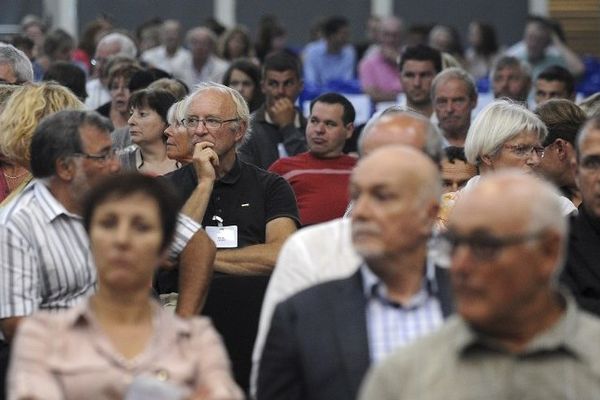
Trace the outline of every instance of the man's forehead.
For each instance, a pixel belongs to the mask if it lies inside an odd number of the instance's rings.
[[[219,113],[228,111],[235,106],[228,95],[217,90],[214,90],[209,88],[198,93],[193,96],[188,106],[187,113],[192,114],[200,110],[204,111],[208,110],[214,113]]]
[[[412,59],[410,60],[406,60],[403,65],[402,71],[404,72],[408,70],[413,71],[433,71],[435,74],[435,66],[433,62],[429,60],[416,60]]]
[[[291,79],[296,79],[298,78],[295,71],[291,69],[287,69],[289,70],[280,71],[274,70],[266,70],[265,73],[265,79],[272,80],[283,81]]]
[[[1,80],[8,83],[15,83],[17,80],[14,70],[11,65],[7,64],[0,64],[0,80]]]
[[[580,143],[580,153],[587,153],[600,154],[600,129],[594,128],[586,128],[585,135]]]
[[[332,103],[316,102],[313,107],[311,111],[311,116],[316,114],[324,116],[333,119],[341,119],[343,115],[344,110],[342,105],[338,103]]]
[[[93,125],[88,124],[84,124],[79,128],[80,136],[82,144],[85,148],[102,148],[109,144],[109,147],[112,143],[110,133],[109,131]]]
[[[496,71],[496,75],[501,75],[499,74],[506,75],[521,75],[521,70],[519,66],[513,65],[508,65],[510,66],[505,66],[501,68],[500,68]]]

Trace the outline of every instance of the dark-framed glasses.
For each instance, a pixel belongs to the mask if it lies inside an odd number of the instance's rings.
[[[224,120],[214,117],[201,118],[195,117],[188,117],[181,120],[181,122],[184,127],[194,129],[198,127],[201,122],[207,130],[212,132],[218,130],[226,123],[237,121],[240,119],[238,118],[233,118]]]
[[[501,250],[507,247],[512,246],[539,239],[543,236],[544,231],[540,231],[516,235],[495,236],[488,233],[484,233],[465,235],[461,235],[451,230],[448,230],[437,237],[436,243],[437,251],[444,255],[448,260],[453,256],[460,246],[466,246],[474,257],[480,260],[492,260],[498,256]]]
[[[73,156],[86,158],[103,164],[104,163],[115,158],[118,154],[118,150],[113,148],[106,152],[105,152],[98,154],[91,154],[82,152],[76,153],[73,154]]]

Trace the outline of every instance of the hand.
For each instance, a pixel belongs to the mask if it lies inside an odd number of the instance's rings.
[[[214,181],[216,178],[216,170],[219,165],[219,160],[218,156],[214,150],[214,144],[209,142],[203,141],[194,145],[193,164],[199,181],[203,179],[208,179]]]
[[[395,64],[398,60],[398,58],[400,54],[398,50],[398,49],[391,47],[381,47],[381,52],[384,58],[385,59]]]
[[[268,111],[269,115],[275,124],[280,128],[288,125],[293,123],[295,118],[296,112],[294,105],[290,99],[285,97],[275,100],[274,103],[269,107]]]

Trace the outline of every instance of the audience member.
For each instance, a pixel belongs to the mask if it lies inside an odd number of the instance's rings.
[[[228,67],[228,63],[220,58],[216,55],[217,37],[211,30],[205,27],[195,27],[188,31],[186,35],[186,39],[187,45],[191,52],[191,61],[187,66],[183,80],[189,88],[195,88],[198,83],[205,82],[222,82],[223,76]]]
[[[116,129],[122,128],[126,127],[129,116],[129,100],[131,95],[131,91],[129,85],[131,78],[138,72],[143,71],[138,63],[132,59],[126,59],[121,62],[116,62],[109,70],[108,86],[110,91],[110,101],[97,109],[100,114],[110,119]]]
[[[189,93],[189,89],[182,81],[174,79],[168,78],[161,78],[154,81],[148,85],[147,89],[152,90],[163,90],[168,92],[174,96],[177,101],[183,100]]]
[[[167,122],[169,125],[164,132],[166,139],[165,143],[167,156],[171,159],[176,161],[182,165],[187,165],[193,161],[194,146],[191,138],[184,124],[187,102],[186,100],[180,100],[170,107],[167,114]]]
[[[271,54],[266,60],[262,68],[261,88],[266,100],[263,105],[253,113],[251,121],[250,132],[239,147],[240,159],[261,168],[266,169],[279,158],[296,155],[307,150],[305,135],[306,121],[300,110],[295,108],[294,104],[303,87],[302,72],[302,66],[300,60],[288,51]]]
[[[443,53],[449,54],[457,60],[462,65],[464,62],[463,47],[461,43],[460,36],[455,27],[439,24],[433,27],[429,33],[428,42],[429,46]]]
[[[91,74],[92,65],[91,62],[96,50],[97,45],[100,37],[108,33],[113,28],[111,22],[104,16],[100,16],[86,24],[79,38],[79,42],[77,47],[74,51],[72,57],[73,61],[79,66],[83,68],[87,75]]]
[[[356,271],[361,261],[351,243],[350,226],[349,218],[343,218],[302,229],[290,237],[282,247],[262,305],[259,328],[253,353],[252,393],[256,392],[256,382],[262,351],[269,328],[274,309],[278,303],[306,288],[333,279],[347,277]],[[432,123],[420,114],[397,107],[391,107],[379,115],[371,119],[362,132],[359,142],[359,149],[361,156],[366,156],[378,148],[395,144],[401,144],[414,147],[422,151],[438,164],[443,157],[442,144],[443,138]]]
[[[223,84],[238,91],[247,102],[250,112],[253,113],[264,103],[264,96],[261,90],[261,72],[259,67],[252,60],[243,58],[232,62],[224,75]]]
[[[67,62],[71,62],[72,58],[72,54],[75,48],[76,43],[74,38],[68,33],[62,29],[55,29],[48,33],[45,38],[43,46],[44,52],[43,62],[39,58],[35,60],[40,62],[44,70],[46,71],[52,63],[59,61]]]
[[[254,51],[248,31],[244,26],[237,26],[225,32],[221,38],[219,44],[219,56],[223,59],[231,63],[240,58],[246,58],[251,59],[254,55]]]
[[[439,73],[434,79],[431,85],[431,99],[440,130],[450,145],[462,147],[471,123],[471,114],[477,104],[477,89],[472,77],[467,72],[462,69],[456,68],[448,68]]]
[[[400,78],[406,98],[406,103],[408,107],[417,111],[427,117],[430,117],[433,113],[433,106],[431,100],[431,85],[434,78],[442,69],[442,61],[440,52],[430,47],[423,45],[405,48],[401,56],[399,64]]]
[[[37,126],[42,118],[61,110],[68,109],[83,109],[84,105],[70,90],[54,82],[45,82],[37,84],[28,84],[15,91],[7,101],[3,111],[0,115],[0,152],[13,166],[10,176],[6,176],[11,195],[6,198],[2,204],[4,205],[21,192],[31,180],[30,167],[31,158],[30,147],[31,139]]]
[[[505,53],[528,63],[531,67],[532,71],[531,75],[535,79],[540,72],[552,65],[558,65],[567,68],[575,76],[579,76],[583,74],[585,67],[583,63],[575,53],[561,40],[553,29],[552,23],[547,18],[531,15],[527,19],[522,41],[509,48]]]
[[[11,45],[0,43],[0,82],[12,84],[21,84],[27,82],[32,82],[34,78],[33,74],[33,70],[31,62],[23,52]]]
[[[577,216],[571,217],[567,261],[561,279],[570,289],[581,307],[597,316],[600,316],[600,282],[598,260],[600,256],[598,242],[600,238],[599,230],[600,222],[600,173],[600,117],[594,116],[586,123],[577,137],[576,143],[578,164],[577,169],[577,179],[582,201]]]
[[[323,38],[307,45],[303,52],[304,70],[304,79],[307,85],[322,86],[336,80],[350,80],[354,78],[356,66],[356,53],[354,47],[349,43],[350,29],[348,20],[344,17],[338,16],[334,16],[325,20],[323,24]]]
[[[503,56],[498,59],[494,65],[490,74],[490,78],[492,85],[492,89],[495,99],[506,98],[526,105],[528,96],[531,86],[531,72],[528,65],[514,57],[508,56]]]
[[[219,250],[215,262],[215,271],[233,274],[246,274],[269,273],[275,264],[276,258],[283,241],[296,230],[298,220],[296,204],[291,187],[281,178],[240,160],[236,153],[236,146],[243,138],[249,123],[249,113],[246,103],[238,92],[220,84],[204,83],[189,97],[184,124],[192,135],[194,146],[193,163],[166,176],[175,184],[185,202],[183,212],[202,224],[216,243]],[[220,236],[218,227],[224,227],[231,235]]]
[[[96,47],[94,57],[91,62],[94,67],[93,79],[89,80],[86,85],[86,91],[88,94],[85,104],[88,109],[95,109],[110,101],[111,97],[108,87],[109,82],[109,71],[106,65],[110,57],[120,55],[135,59],[137,55],[137,49],[135,44],[131,38],[124,34],[119,32],[112,32],[102,37]]]
[[[489,24],[478,21],[474,21],[469,25],[468,34],[469,47],[466,49],[465,56],[466,67],[468,71],[476,80],[488,78],[491,70],[500,53],[500,47],[498,43],[495,29]]]
[[[567,99],[571,101],[575,101],[575,80],[572,74],[566,69],[557,65],[553,65],[545,69],[536,77],[534,88],[535,102],[539,105],[545,101],[554,98],[558,98]]]
[[[356,158],[342,153],[346,140],[352,136],[354,129],[355,110],[351,103],[343,96],[336,93],[327,93],[318,97],[311,102],[310,113],[306,130],[306,137],[308,145],[308,152],[289,157],[279,159],[269,167],[269,171],[277,173],[289,182],[295,194],[300,214],[300,221],[303,226],[324,222],[343,216],[348,204],[348,181],[352,170],[356,162]]]
[[[444,193],[455,192],[463,188],[470,179],[478,174],[478,170],[476,166],[468,162],[464,153],[464,149],[461,147],[449,146],[444,148],[445,156],[441,163],[441,175]]]
[[[537,171],[545,150],[542,144],[548,135],[548,130],[544,124],[535,114],[518,104],[505,100],[497,100],[484,108],[478,115],[469,129],[465,143],[465,154],[469,163],[476,165],[482,175],[498,170],[510,168],[516,168],[527,174]],[[571,201],[561,195],[559,200],[562,205],[562,214],[567,215],[577,210]],[[478,182],[481,176],[476,176],[471,179],[460,193],[471,190]]]
[[[261,17],[257,30],[257,36],[255,48],[256,50],[256,54],[260,62],[263,63],[267,57],[273,53],[283,51],[286,49],[287,33],[285,29],[273,14],[268,14]]]
[[[191,52],[181,46],[182,42],[181,22],[170,19],[163,22],[160,29],[161,45],[147,50],[142,53],[140,58],[152,66],[163,70],[170,74],[177,79],[184,79],[187,70],[191,61]]]
[[[90,238],[90,249],[97,272],[97,291],[88,299],[64,313],[39,312],[23,323],[15,340],[9,380],[8,398],[102,398],[108,394],[126,398],[144,395],[140,388],[142,382],[154,384],[154,397],[173,392],[180,396],[201,395],[212,398],[243,399],[242,394],[233,381],[227,356],[221,340],[208,319],[199,317],[183,320],[160,307],[148,294],[156,266],[162,261],[174,234],[177,218],[175,193],[166,183],[136,174],[114,176],[92,189],[83,207],[83,225]],[[81,364],[97,366],[93,368],[75,368]],[[135,359],[135,368],[130,367]]]
[[[544,154],[538,166],[538,171],[557,186],[565,197],[571,200],[578,207],[581,201],[580,192],[576,180],[576,172],[577,164],[575,146],[576,136],[586,119],[585,113],[571,101],[563,99],[552,99],[543,103],[536,108],[535,113],[544,123],[548,129],[548,135],[542,143],[544,147]]]
[[[70,62],[64,61],[58,61],[51,64],[45,73],[42,81],[55,81],[71,90],[83,103],[87,97],[86,86],[86,76],[84,71],[76,65]]]
[[[459,200],[453,213],[443,243],[451,263],[451,278],[457,313],[440,330],[408,347],[398,351],[370,372],[361,390],[360,400],[395,399],[514,399],[525,395],[530,398],[594,398],[600,387],[599,359],[600,353],[592,338],[600,334],[600,322],[589,314],[579,309],[569,293],[558,289],[556,279],[563,266],[567,241],[567,222],[561,216],[561,206],[556,189],[530,175],[506,171],[482,179],[479,185]]]
[[[382,19],[379,25],[379,44],[360,61],[358,68],[359,77],[362,89],[374,102],[391,101],[395,101],[402,88],[397,66],[403,42],[404,29],[403,22],[398,18],[394,16],[389,16]]]
[[[179,167],[178,162],[167,157],[166,140],[164,132],[167,127],[167,112],[176,99],[168,92],[160,90],[151,90],[143,89],[133,93],[128,104],[130,116],[128,122],[130,139],[136,146],[134,150],[122,153],[120,157],[122,169],[127,170],[136,170],[144,174],[153,176],[164,175],[173,171]]]
[[[452,309],[447,272],[427,261],[427,245],[437,213],[441,191],[438,167],[420,151],[404,146],[391,146],[373,152],[360,161],[352,174],[350,192],[354,203],[351,219],[352,244],[363,260],[359,270],[349,278],[317,285],[287,299],[276,307],[262,354],[258,378],[257,399],[355,399],[362,379],[369,365],[380,361],[394,350],[436,330]]]

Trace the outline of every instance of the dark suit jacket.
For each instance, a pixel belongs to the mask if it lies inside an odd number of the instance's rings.
[[[567,259],[560,280],[569,287],[580,306],[584,309],[600,317],[600,220],[592,218],[582,204],[579,208],[579,215],[570,217],[570,229]]]
[[[322,399],[326,400],[355,399],[361,382],[370,364],[366,317],[366,301],[363,289],[363,281],[360,270],[349,278],[323,283],[303,291],[281,303],[276,308],[264,348],[259,369],[257,400],[281,399],[292,400]],[[447,270],[437,268],[435,273],[438,286],[438,294],[444,319],[453,311]]]

